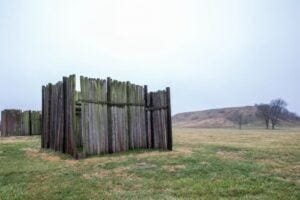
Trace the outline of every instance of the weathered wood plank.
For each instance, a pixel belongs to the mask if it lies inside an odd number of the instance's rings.
[[[66,101],[65,110],[65,123],[66,121],[65,135],[66,141],[65,139],[66,144],[64,145],[65,149],[65,152],[75,157],[77,156],[77,146],[75,138],[76,138],[75,132],[75,128],[76,116],[75,112],[76,84],[76,80],[75,75],[72,75],[68,77],[70,78],[65,79],[64,82],[66,90],[64,94],[64,98],[66,98],[65,103]]]
[[[41,112],[39,111],[31,111],[31,135],[40,135],[41,133]]]
[[[31,111],[24,111],[23,113],[22,111],[21,118],[21,135],[28,136],[26,135],[31,135],[31,129],[30,125],[31,121],[31,114],[30,116]]]
[[[3,110],[1,113],[1,120],[2,131],[1,136],[17,136],[21,135],[21,110],[11,109],[9,110]]]
[[[172,121],[171,106],[171,94],[170,89],[168,86],[166,89],[166,102],[168,107],[167,110],[167,149],[171,151],[172,151],[173,147],[172,125]]]
[[[107,101],[107,94],[106,96],[107,90],[106,81],[98,79],[90,79],[81,77],[81,91],[82,121],[81,121],[83,141],[83,149],[88,155],[107,153],[108,151],[107,116],[107,105],[93,104],[92,101]]]

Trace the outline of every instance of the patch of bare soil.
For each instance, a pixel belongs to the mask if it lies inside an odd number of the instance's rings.
[[[136,155],[137,158],[143,158],[160,157],[164,156],[167,157],[173,157],[171,158],[182,156],[191,156],[191,155],[193,152],[191,148],[185,147],[180,147],[176,148],[172,151],[157,151],[147,152],[139,154]]]
[[[156,168],[157,166],[157,165],[144,162],[138,162],[138,163],[131,167],[134,167],[132,168],[143,169],[147,169]]]
[[[273,167],[277,167],[284,166],[286,163],[283,161],[271,159],[265,159],[267,158],[263,159],[256,160],[257,163],[270,166]]]
[[[180,148],[176,148],[172,151],[152,151],[134,154],[113,156],[104,156],[85,158],[87,159],[82,160],[82,164],[85,165],[91,165],[95,164],[99,165],[99,164],[103,165],[107,163],[114,162],[124,162],[128,160],[129,158],[134,157],[138,159],[152,158],[161,157],[167,157],[172,158],[182,156],[190,156],[193,152],[191,148],[183,147],[178,147]]]
[[[165,165],[164,164],[163,169],[169,172],[175,172],[182,169],[185,169],[187,167],[184,165]]]
[[[122,155],[120,156],[109,156],[111,157],[106,156],[100,157],[102,156],[96,157],[92,157],[83,159],[82,161],[84,165],[97,164],[102,163],[100,164],[104,164],[112,162],[123,162],[127,160],[128,158],[128,156],[124,156]]]
[[[300,164],[296,164],[298,165],[291,165],[279,168],[276,168],[275,167],[274,172],[281,174],[296,174],[300,175]]]
[[[218,157],[222,159],[231,160],[243,160],[243,154],[240,152],[233,152],[223,151],[219,151],[216,153],[217,157]]]
[[[21,149],[26,152],[25,153],[27,157],[35,158],[39,158],[46,161],[55,162],[61,162],[71,166],[74,166],[79,164],[79,160],[67,159],[66,160],[59,157],[59,155],[56,155],[51,153],[45,152],[40,151],[42,150],[31,148],[23,148],[25,149]]]
[[[28,136],[12,136],[8,137],[0,137],[0,144],[4,144],[17,143],[24,142],[32,140],[34,140],[34,137]]]
[[[96,171],[95,171],[88,173],[84,173],[83,176],[86,179],[98,178],[100,179],[108,177],[114,177],[126,179],[132,180],[139,179],[139,177],[138,177],[133,174],[128,172],[128,170],[131,168],[129,167],[118,167],[116,168],[107,170],[105,169],[99,169]]]
[[[37,149],[29,148],[23,148],[25,149],[21,149],[25,151],[26,155],[26,156],[31,157],[37,158],[37,157],[47,161],[58,162],[58,161],[62,161],[62,159],[58,156],[43,152],[41,152]]]
[[[109,177],[110,173],[111,174],[110,170],[102,169],[99,170],[99,171],[91,173],[86,173],[82,175],[85,179],[100,178],[100,179],[105,177]]]

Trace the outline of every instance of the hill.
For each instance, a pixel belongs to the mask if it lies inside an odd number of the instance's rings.
[[[201,111],[181,113],[177,114],[173,116],[173,124],[175,127],[188,128],[231,128],[238,127],[237,114],[241,113],[243,117],[244,125],[242,126],[254,127],[252,126],[259,127],[264,127],[264,122],[256,116],[257,108],[254,106],[246,106],[242,107],[231,107],[227,108],[213,109]],[[300,126],[300,117],[286,117],[285,119],[280,121],[280,126]]]

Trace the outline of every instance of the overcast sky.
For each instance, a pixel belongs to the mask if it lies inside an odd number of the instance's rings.
[[[172,94],[173,113],[233,106],[251,105],[262,102],[268,102],[274,98],[281,97],[288,102],[290,110],[300,113],[300,0],[152,0],[25,0],[0,0],[0,108],[41,109],[41,86],[49,82],[56,82],[64,75],[72,74],[103,78],[109,76],[118,80],[131,81],[138,84],[147,84],[152,91],[170,86]]]

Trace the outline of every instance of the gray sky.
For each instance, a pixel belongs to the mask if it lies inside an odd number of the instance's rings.
[[[154,0],[117,0],[25,0],[0,0],[0,108],[41,109],[41,85],[60,80],[63,75],[75,74],[103,78],[110,76],[116,79],[149,85],[150,89],[154,90],[171,86],[172,94],[173,113],[231,106],[251,105],[262,102],[269,102],[272,98],[282,97],[288,102],[290,110],[300,114],[300,59],[300,1],[296,0]]]

